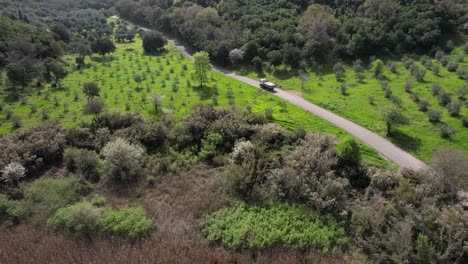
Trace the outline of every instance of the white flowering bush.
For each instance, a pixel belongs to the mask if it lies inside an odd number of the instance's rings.
[[[106,144],[102,151],[105,158],[105,164],[108,171],[109,179],[116,181],[129,181],[136,173],[140,165],[140,161],[144,151],[141,147],[130,143],[122,138],[118,138]]]
[[[18,184],[19,180],[25,176],[26,169],[19,163],[17,162],[12,162],[5,166],[1,171],[1,180],[7,183],[7,184],[16,185]]]
[[[238,164],[242,163],[243,160],[248,159],[248,157],[252,155],[254,149],[254,145],[249,141],[238,141],[235,145],[232,152],[230,156],[231,156],[232,162]]]

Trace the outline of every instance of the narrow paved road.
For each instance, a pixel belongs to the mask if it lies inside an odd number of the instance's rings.
[[[388,159],[392,161],[399,166],[415,170],[425,170],[430,168],[426,164],[395,145],[383,137],[361,126],[305,100],[301,97],[284,91],[284,90],[277,88],[273,94],[309,112],[327,121],[351,134],[375,150]],[[259,81],[243,76],[237,74],[233,72],[223,68],[215,66],[215,70],[230,77],[255,87],[259,87]],[[171,37],[165,36],[168,41],[172,43],[186,56],[190,58],[194,58],[187,48]],[[151,30],[147,28],[140,27],[145,30]]]

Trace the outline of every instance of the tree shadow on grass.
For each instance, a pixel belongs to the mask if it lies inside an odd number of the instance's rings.
[[[107,56],[93,56],[91,57],[91,61],[101,63],[108,63],[114,60],[114,57],[109,55],[105,55]]]
[[[198,95],[201,101],[209,99],[212,97],[214,90],[213,88],[206,85],[202,85],[204,86],[192,86],[193,91],[195,91]]]
[[[394,130],[392,133],[391,140],[393,143],[406,150],[411,151],[415,151],[419,150],[422,145],[422,140],[419,138],[414,137],[402,132],[398,130]]]

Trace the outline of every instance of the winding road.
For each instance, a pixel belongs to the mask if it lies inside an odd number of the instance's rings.
[[[312,103],[305,100],[301,97],[295,94],[289,93],[282,89],[276,88],[273,94],[309,112],[327,121],[349,133],[370,147],[374,149],[386,158],[401,167],[408,168],[414,170],[427,170],[431,168],[423,162],[402,149],[398,147],[383,137],[361,126],[331,112]],[[259,87],[259,81],[240,75],[226,69],[220,67],[214,66],[215,70],[227,76],[255,87]],[[186,56],[192,59],[194,58],[188,49],[175,39],[167,36],[164,37],[173,44]],[[148,31],[152,29],[140,27],[144,30]]]

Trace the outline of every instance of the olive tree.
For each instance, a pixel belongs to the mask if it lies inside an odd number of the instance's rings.
[[[392,129],[394,126],[401,125],[409,124],[409,119],[404,115],[402,110],[400,107],[396,106],[391,106],[391,107],[384,109],[382,113],[382,117],[384,121],[386,124],[386,130],[387,136],[391,136],[392,134]]]

